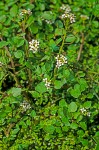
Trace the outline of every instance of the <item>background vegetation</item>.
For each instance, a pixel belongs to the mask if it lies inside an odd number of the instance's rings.
[[[0,150],[75,150],[99,150],[99,37],[98,39],[99,31],[99,5],[98,0],[1,0],[0,3],[0,74]]]

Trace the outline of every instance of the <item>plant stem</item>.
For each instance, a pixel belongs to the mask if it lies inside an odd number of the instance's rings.
[[[32,82],[32,71],[29,69],[27,69],[29,82],[28,88],[31,88]],[[25,22],[26,24],[27,18],[25,18],[22,24],[22,32],[25,33],[26,27]],[[29,52],[27,46],[25,46],[25,51],[26,59],[30,58],[29,57]],[[23,37],[25,41],[27,42],[26,39],[25,35],[24,37]],[[28,43],[26,43],[26,44],[27,44]]]
[[[82,40],[78,54],[77,61],[81,60],[80,59],[83,48],[84,44],[84,34],[82,33],[81,32]]]
[[[62,45],[60,46],[59,53],[60,55],[62,53],[64,44],[65,43],[66,33],[65,31],[63,38]]]
[[[69,26],[68,23],[69,23],[67,19],[66,23],[64,20],[64,24],[65,28],[63,38],[62,43],[59,50],[59,54],[61,54],[62,53],[65,42],[66,36],[67,31]],[[57,68],[55,66],[54,71],[54,75],[53,82],[56,78],[57,74]]]

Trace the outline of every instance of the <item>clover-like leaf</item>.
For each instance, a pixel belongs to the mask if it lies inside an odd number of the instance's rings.
[[[42,94],[43,93],[47,91],[47,89],[44,82],[40,82],[35,88],[36,91]]]
[[[77,104],[75,102],[71,102],[68,107],[69,112],[76,112],[77,110]]]
[[[14,97],[16,97],[20,95],[21,95],[21,88],[19,88],[13,87],[11,90],[12,93]]]

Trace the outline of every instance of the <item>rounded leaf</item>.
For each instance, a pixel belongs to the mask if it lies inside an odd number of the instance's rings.
[[[12,91],[13,96],[16,97],[20,95],[21,95],[21,88],[17,88],[13,87],[11,91]]]
[[[19,50],[14,53],[14,54],[16,58],[21,58],[23,56],[23,52],[20,50]]]
[[[77,106],[75,102],[72,102],[70,103],[68,108],[69,112],[76,112],[77,108]]]
[[[43,93],[47,91],[47,89],[44,82],[40,82],[35,88],[36,91],[40,93]]]

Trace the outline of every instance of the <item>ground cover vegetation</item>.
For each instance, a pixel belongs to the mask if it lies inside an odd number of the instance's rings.
[[[99,37],[99,4],[98,0],[1,0],[0,3],[0,150],[91,150],[99,150]]]

